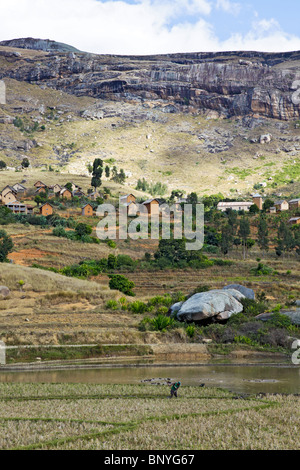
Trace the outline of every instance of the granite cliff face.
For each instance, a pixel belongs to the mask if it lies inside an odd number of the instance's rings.
[[[243,52],[175,54],[156,56],[108,56],[72,52],[66,53],[37,53],[35,57],[26,58],[22,56],[14,55],[5,58],[6,62],[5,67],[0,67],[0,79],[7,77],[64,91],[79,96],[88,96],[103,99],[142,103],[146,106],[159,106],[166,112],[183,112],[212,111],[216,117],[226,117],[252,115],[285,120],[295,120],[300,118],[300,100],[293,99],[295,92],[300,86],[300,52],[274,54]],[[0,57],[5,53],[0,51]]]
[[[61,43],[51,40],[47,39],[45,40],[41,39],[37,39],[29,37],[30,38],[24,38],[16,39],[1,41],[0,46],[8,47],[25,49],[40,50],[48,52],[56,51],[57,52],[80,52],[79,50],[67,44]]]

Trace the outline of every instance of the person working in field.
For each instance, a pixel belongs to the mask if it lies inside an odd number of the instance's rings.
[[[179,381],[174,383],[173,382],[171,389],[171,393],[170,398],[174,397],[172,396],[174,395],[177,399],[177,392],[181,384],[181,382]]]

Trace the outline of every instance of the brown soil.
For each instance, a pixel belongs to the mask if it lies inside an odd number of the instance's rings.
[[[40,250],[36,248],[32,248],[34,249],[24,249],[18,252],[13,252],[8,255],[8,259],[11,260],[16,264],[25,266],[29,266],[34,261],[36,261],[48,255],[53,255],[53,253],[45,251]]]

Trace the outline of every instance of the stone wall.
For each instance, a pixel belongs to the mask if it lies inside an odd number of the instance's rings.
[[[6,87],[4,82],[2,81],[0,81],[0,104],[6,104]]]

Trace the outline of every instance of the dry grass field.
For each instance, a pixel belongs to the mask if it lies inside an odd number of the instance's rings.
[[[300,405],[299,396],[268,395],[264,397],[248,396],[238,397],[233,393],[219,389],[181,386],[178,399],[168,400],[169,386],[163,386],[158,388],[150,385],[105,385],[83,384],[24,384],[2,383],[0,387],[0,402],[1,406],[0,421],[1,430],[0,449],[87,450],[187,450],[295,450],[299,449],[298,429],[300,422]]]

